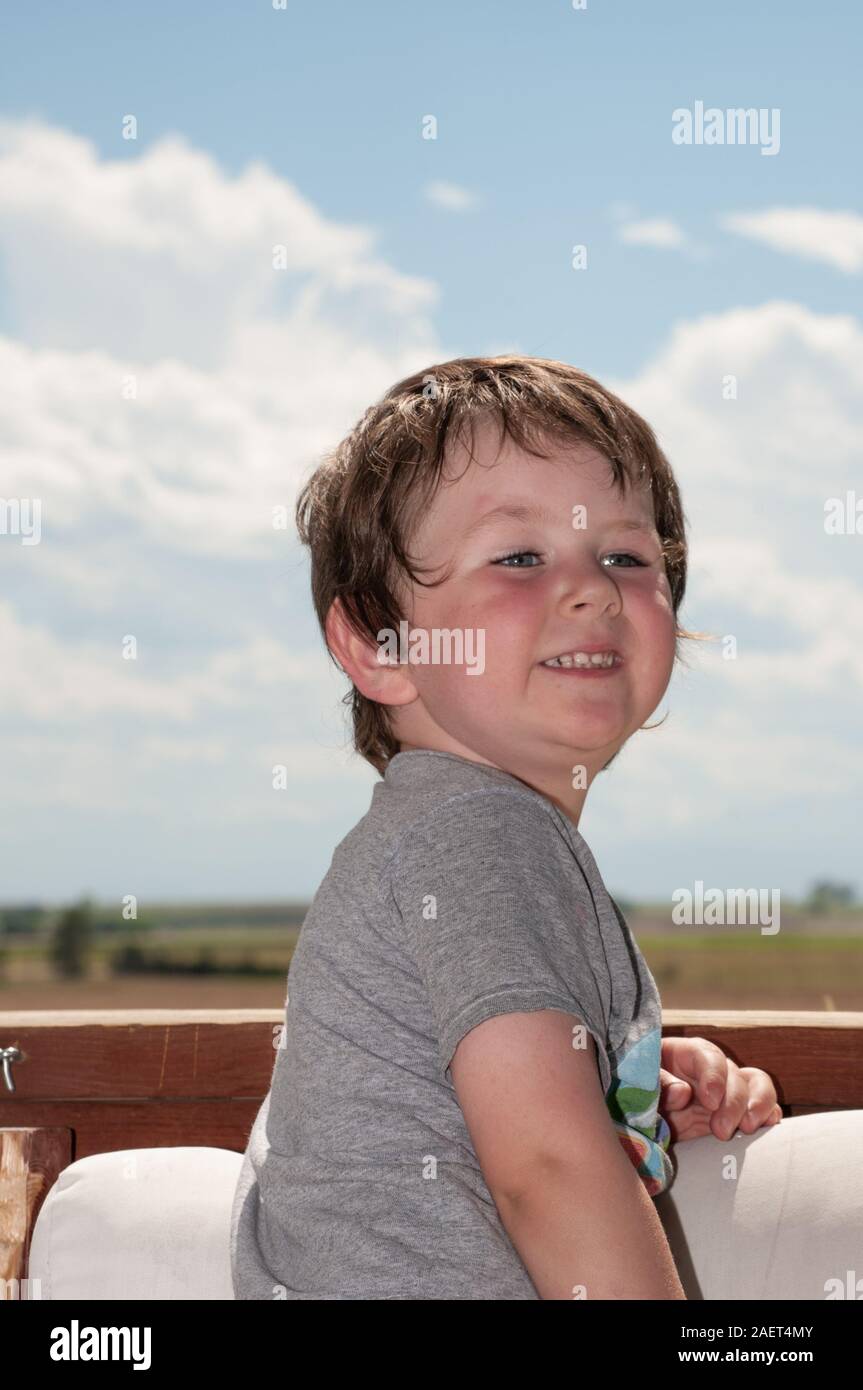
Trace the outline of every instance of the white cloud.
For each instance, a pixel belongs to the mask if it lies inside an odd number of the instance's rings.
[[[6,405],[0,427],[5,497],[38,497],[42,504],[42,541],[32,548],[3,537],[0,639],[5,671],[0,706],[17,751],[3,766],[23,808],[126,812],[167,822],[182,814],[217,815],[228,821],[332,819],[326,779],[347,767],[365,786],[372,769],[347,757],[342,678],[329,661],[311,614],[306,562],[294,539],[293,505],[299,480],[393,381],[446,355],[423,316],[437,293],[431,282],[400,273],[374,256],[372,232],[328,222],[285,181],[258,165],[231,179],[208,157],[172,138],[127,161],[100,160],[89,142],[34,122],[0,124],[0,235],[18,335],[0,339]],[[303,797],[275,794],[269,784],[276,749],[308,777]],[[130,632],[139,640],[138,661],[123,661],[120,642]],[[289,271],[272,271],[272,246],[285,244]],[[273,530],[273,507],[286,508],[288,530]]]
[[[176,761],[198,765],[206,763],[223,763],[227,755],[226,745],[220,738],[173,737],[161,735],[148,735],[141,738],[139,745],[140,752],[144,758],[156,761]]]
[[[694,824],[724,834],[735,825],[757,864],[759,839],[770,842],[763,817],[782,818],[795,796],[828,822],[840,806],[855,804],[863,763],[858,714],[863,678],[863,593],[859,535],[829,536],[824,533],[824,501],[859,488],[859,460],[863,451],[863,329],[851,315],[820,315],[794,303],[774,302],[679,322],[662,349],[635,378],[607,383],[649,420],[674,469],[682,494],[690,546],[687,594],[681,616],[685,626],[717,635],[717,642],[684,643],[685,658],[651,723],[669,710],[663,727],[636,735],[598,789],[591,824],[614,845],[622,832],[643,837],[644,804],[659,805],[667,822],[686,836]],[[736,659],[723,660],[723,636],[737,639]],[[722,389],[735,376],[738,397],[726,400]]]
[[[428,184],[425,189],[425,196],[428,201],[437,206],[452,211],[464,211],[474,207],[479,203],[479,197],[472,191],[454,183],[437,180]]]
[[[762,212],[726,214],[720,221],[726,229],[761,242],[775,250],[823,262],[849,274],[859,273],[863,267],[863,216],[849,211],[832,211],[810,207],[776,207]]]
[[[618,228],[618,238],[626,243],[665,249],[676,249],[685,245],[686,237],[679,225],[669,219],[657,218],[625,223]]]
[[[137,658],[123,657],[123,639],[127,634],[118,630],[111,641],[70,640],[56,635],[43,625],[24,621],[9,602],[0,600],[0,649],[4,654],[4,679],[0,688],[0,709],[4,716],[19,715],[30,721],[95,722],[110,714],[153,719],[166,723],[188,723],[214,707],[248,709],[261,693],[289,687],[309,701],[332,694],[323,688],[324,672],[319,648],[292,653],[289,637],[281,640],[270,634],[256,634],[233,647],[209,652],[201,670],[190,669],[191,652],[165,665],[144,632],[136,632]]]
[[[708,830],[726,835],[736,827],[757,846],[758,825],[765,846],[770,840],[762,819],[765,813],[776,815],[788,808],[789,798],[805,798],[809,806],[828,814],[845,797],[855,801],[863,772],[863,747],[850,745],[839,730],[822,729],[816,744],[807,729],[781,724],[771,717],[768,737],[763,716],[755,721],[741,689],[730,703],[725,691],[722,702],[704,714],[711,692],[702,690],[702,711],[687,705],[686,696],[674,682],[663,700],[661,712],[671,711],[663,726],[635,734],[608,773],[597,781],[588,837],[599,831],[611,845],[628,835],[643,843],[649,831],[645,821],[645,806],[661,808],[661,835],[674,830],[686,837],[696,825],[702,834]],[[709,858],[711,845],[703,841],[699,853]]]
[[[724,311],[676,324],[663,348],[636,378],[617,385],[673,443],[677,460],[700,488],[711,489],[711,504],[724,495],[722,511],[738,522],[730,486],[748,493],[747,510],[753,496],[771,502],[779,524],[789,499],[822,508],[823,499],[855,481],[863,436],[863,330],[851,315],[820,315],[792,302],[774,301],[756,307]],[[724,384],[734,377],[737,399],[723,399]]]
[[[230,178],[208,157],[173,138],[123,161],[100,160],[87,141],[39,125],[0,125],[0,245],[16,295],[17,337],[0,340],[6,403],[0,431],[5,495],[43,498],[41,544],[0,544],[4,600],[0,604],[1,710],[16,754],[4,764],[7,821],[15,831],[17,806],[129,811],[172,826],[200,812],[244,829],[285,819],[296,830],[333,823],[332,775],[365,807],[372,770],[350,756],[339,698],[347,687],[325,654],[311,611],[305,559],[293,542],[292,506],[298,482],[369,404],[402,375],[448,357],[425,318],[435,288],[377,260],[371,232],[326,221],[287,181],[258,165]],[[824,500],[858,486],[863,439],[863,333],[856,319],[780,301],[677,323],[658,354],[631,380],[608,383],[653,423],[681,484],[692,546],[685,623],[738,637],[738,660],[726,663],[707,645],[670,692],[674,716],[663,729],[639,736],[614,769],[615,785],[641,771],[681,828],[739,813],[739,792],[729,768],[747,774],[747,807],[780,802],[791,761],[807,758],[801,784],[812,801],[860,782],[857,752],[827,782],[817,771],[839,757],[843,741],[812,722],[812,707],[852,720],[863,684],[863,599],[854,564],[862,540],[823,534]],[[642,244],[673,245],[679,229],[661,219],[640,223]],[[278,795],[267,783],[276,762],[289,762],[303,788]],[[270,267],[275,242],[288,245],[290,270],[281,278]],[[122,661],[120,643],[128,631],[139,639],[139,662]],[[272,530],[272,507],[288,507],[288,533]],[[357,816],[339,799],[346,830]],[[122,394],[129,377],[136,381],[137,399]],[[732,377],[737,398],[722,395]]]
[[[19,338],[32,345],[78,351],[94,349],[105,356],[140,363],[174,357],[212,369],[239,358],[238,336],[249,322],[279,313],[293,333],[294,351],[281,369],[289,372],[305,330],[330,311],[366,313],[365,343],[378,341],[425,342],[433,336],[425,315],[436,300],[436,287],[426,279],[400,273],[375,254],[373,230],[329,221],[289,182],[256,161],[234,178],[224,173],[213,159],[178,136],[165,137],[133,158],[101,159],[91,141],[34,120],[0,122],[0,241]],[[274,247],[284,247],[285,269],[274,269]]]
[[[0,368],[7,402],[0,428],[5,495],[42,498],[44,527],[55,545],[50,562],[79,588],[89,583],[78,562],[55,543],[96,518],[103,535],[127,526],[186,553],[259,553],[273,543],[272,508],[291,503],[299,479],[392,381],[438,357],[438,344],[420,311],[435,300],[432,283],[402,274],[372,256],[372,233],[328,222],[287,182],[258,165],[231,179],[208,157],[172,136],[133,160],[100,160],[89,141],[37,123],[0,122],[0,247],[5,254],[20,327],[16,340],[0,339]],[[278,241],[287,247],[292,297],[279,304],[286,282],[271,266],[271,247]]]
[[[759,620],[771,621],[798,639],[798,645],[785,650],[754,651],[744,649],[738,660],[719,660],[718,667],[728,678],[751,682],[753,697],[769,695],[773,682],[780,679],[784,689],[798,689],[827,696],[843,681],[851,680],[863,689],[863,588],[849,577],[855,567],[849,565],[847,574],[823,577],[789,567],[786,557],[797,539],[801,539],[801,553],[810,553],[803,539],[790,528],[784,546],[757,539],[754,533],[737,537],[716,537],[698,545],[698,584],[702,595],[731,604]],[[860,537],[830,537],[840,557],[847,558]],[[841,615],[841,624],[825,622],[825,615]]]

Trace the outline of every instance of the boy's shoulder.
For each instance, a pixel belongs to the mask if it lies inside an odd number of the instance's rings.
[[[463,849],[471,842],[487,851],[505,854],[514,841],[542,857],[542,846],[555,846],[558,854],[576,858],[578,835],[550,800],[502,769],[437,750],[417,749],[399,753],[388,763],[382,780],[375,786],[369,810],[341,845],[346,854],[373,845],[379,868],[384,873],[411,847],[418,853],[432,841]]]

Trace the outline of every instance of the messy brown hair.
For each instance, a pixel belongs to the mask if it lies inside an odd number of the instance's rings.
[[[517,355],[459,358],[417,372],[393,385],[322,460],[300,491],[296,505],[296,522],[301,541],[310,548],[312,599],[322,631],[334,599],[340,599],[347,622],[359,636],[375,645],[381,628],[398,630],[406,583],[442,584],[445,577],[426,582],[406,551],[417,519],[429,504],[439,484],[450,440],[469,427],[472,449],[475,424],[489,416],[499,424],[501,445],[508,433],[517,446],[536,457],[545,457],[541,443],[591,444],[609,459],[618,489],[650,483],[675,616],[684,598],[687,564],[684,512],[674,474],[649,425],[628,405],[583,371],[563,362]],[[352,709],[354,749],[382,774],[399,747],[391,725],[389,707],[369,699],[352,685],[342,701]],[[676,627],[676,660],[680,659],[680,639],[703,637]]]

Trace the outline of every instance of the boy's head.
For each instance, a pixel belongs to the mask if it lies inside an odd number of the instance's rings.
[[[328,645],[350,676],[355,749],[381,773],[400,748],[437,748],[504,768],[536,785],[571,780],[573,766],[584,766],[588,783],[659,704],[686,633],[675,622],[687,580],[684,517],[676,481],[650,427],[633,410],[588,375],[562,362],[519,356],[456,359],[417,373],[393,386],[319,466],[298,497],[296,516],[301,538],[311,549],[313,599]],[[485,652],[481,674],[444,657],[383,665],[380,634],[414,629],[465,633],[464,650]],[[618,653],[611,671],[597,675],[543,665],[548,659],[598,645]],[[526,509],[520,515],[500,513],[477,524],[490,510],[509,505]]]

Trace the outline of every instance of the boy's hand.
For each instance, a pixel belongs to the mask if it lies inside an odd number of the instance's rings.
[[[769,1076],[762,1070],[750,1067],[740,1068],[714,1044],[703,1038],[673,1037],[663,1039],[661,1044],[660,1093],[659,1110],[668,1123],[674,1143],[712,1134],[721,1139],[729,1138],[737,1129],[748,1135],[760,1127],[778,1123],[782,1116],[775,1089]]]

